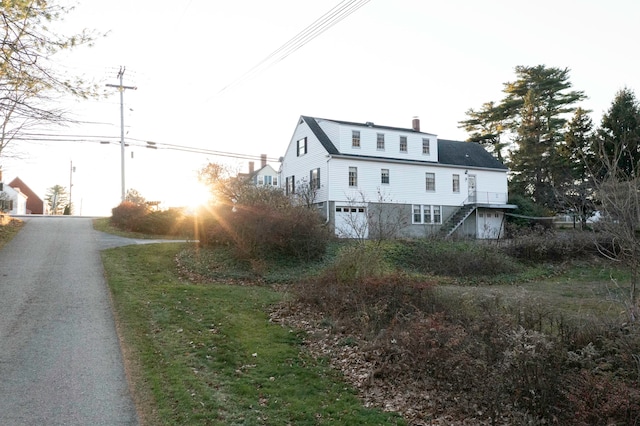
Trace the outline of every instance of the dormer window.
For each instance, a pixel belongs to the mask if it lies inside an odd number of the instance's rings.
[[[399,147],[400,152],[407,152],[408,148],[407,143],[407,137],[405,136],[400,136]]]
[[[422,141],[422,151],[424,155],[429,155],[430,153],[430,140],[427,138],[423,138]]]
[[[353,130],[352,133],[352,147],[356,148],[360,148],[360,131],[357,131]]]

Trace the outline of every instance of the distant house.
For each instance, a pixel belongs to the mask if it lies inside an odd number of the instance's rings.
[[[44,214],[44,203],[42,199],[28,186],[18,177],[15,177],[8,185],[13,188],[18,190],[27,196],[26,209],[26,214]]]
[[[414,118],[411,129],[311,117],[301,115],[282,161],[280,184],[288,195],[311,188],[314,192],[316,206],[335,231],[336,236],[351,238],[373,238],[384,233],[402,237],[420,237],[438,233],[444,236],[455,235],[482,239],[497,238],[504,233],[504,212],[515,207],[507,204],[507,168],[477,143],[443,140],[433,134],[420,131],[420,119]]]
[[[241,173],[237,176],[247,180],[256,186],[279,187],[278,171],[275,170],[271,165],[267,164],[267,156],[264,154],[261,155],[261,167],[255,171],[255,164],[253,161],[249,162],[249,173]]]
[[[4,183],[0,173],[0,213],[5,213],[13,215],[22,215],[26,214],[27,208],[27,195],[21,192],[19,188],[14,188]]]

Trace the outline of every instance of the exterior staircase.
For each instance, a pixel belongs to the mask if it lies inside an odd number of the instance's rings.
[[[474,212],[476,208],[476,204],[464,204],[453,214],[444,222],[439,232],[446,238],[450,237],[458,228],[464,221],[464,220]]]

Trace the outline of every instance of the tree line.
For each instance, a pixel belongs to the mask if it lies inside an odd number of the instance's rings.
[[[510,193],[512,198],[525,197],[549,213],[572,213],[584,222],[603,207],[603,185],[614,178],[618,181],[632,181],[638,177],[640,157],[640,108],[634,92],[628,88],[623,88],[616,94],[608,111],[603,115],[599,126],[595,126],[589,115],[591,111],[580,106],[580,102],[586,99],[585,92],[572,89],[568,68],[537,66],[519,66],[515,68],[516,80],[504,83],[504,98],[498,102],[490,101],[466,112],[467,119],[458,122],[469,134],[468,141],[479,142],[510,168]]]

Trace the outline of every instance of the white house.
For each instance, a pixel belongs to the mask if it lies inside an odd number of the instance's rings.
[[[26,205],[27,207],[27,195],[20,191],[20,189],[15,189],[8,185],[0,181],[0,213],[5,213],[13,215],[25,215],[27,212]]]
[[[248,179],[252,184],[258,186],[279,187],[279,173],[272,166],[267,163],[267,158],[266,154],[261,154],[261,167],[257,170],[255,170],[255,166],[253,161],[249,162],[249,173],[245,174],[241,173],[237,176],[240,178]]]
[[[316,205],[335,230],[336,235],[344,237],[373,238],[384,236],[419,237],[437,233],[486,239],[500,237],[504,229],[504,211],[516,207],[507,203],[507,168],[479,144],[438,139],[436,135],[420,131],[420,121],[414,117],[411,129],[376,125],[370,122],[358,123],[301,116],[297,124],[281,165],[280,184],[288,194],[313,190]]]

